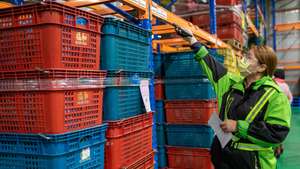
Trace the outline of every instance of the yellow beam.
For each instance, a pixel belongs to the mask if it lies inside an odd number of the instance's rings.
[[[9,7],[13,7],[15,5],[5,2],[0,2],[0,9],[9,8]]]
[[[251,20],[248,14],[246,16],[246,20],[251,31],[251,33],[253,33],[257,36],[255,37],[259,37],[259,33],[255,26]]]
[[[275,30],[279,32],[287,31],[292,30],[300,30],[300,22],[294,22],[296,23],[291,23],[279,24],[275,26]]]

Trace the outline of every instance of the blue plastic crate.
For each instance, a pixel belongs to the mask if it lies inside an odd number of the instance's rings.
[[[155,76],[157,77],[161,77],[163,76],[163,72],[164,68],[163,70],[164,61],[165,57],[163,55],[159,54],[154,54],[154,68]]]
[[[163,57],[165,57],[164,67],[165,73],[165,77],[169,78],[184,77],[201,77],[201,76],[205,77],[205,75],[201,67],[198,62],[194,59],[195,53],[193,52],[184,52],[182,53],[177,53],[167,54]],[[216,60],[222,63],[224,62],[224,57],[216,54],[215,53],[214,57]]]
[[[155,115],[157,124],[158,123],[164,123],[165,121],[165,115],[164,106],[164,102],[162,101],[156,101],[156,110]]]
[[[166,137],[165,128],[164,124],[162,124],[156,123],[156,128],[157,144],[158,146],[162,146],[166,144]]]
[[[300,107],[300,97],[294,97],[291,105],[294,107]]]
[[[97,168],[102,169],[104,168],[104,157],[105,135],[107,125],[103,125],[101,126],[59,135],[43,135],[45,136],[26,134],[1,134],[0,143],[0,169],[25,168],[48,169],[52,169],[56,168],[63,169],[76,169],[80,168],[93,169]]]
[[[201,125],[174,125],[168,124],[166,126],[167,140],[167,144],[173,146],[177,146],[196,147],[207,148],[211,147],[212,141],[214,135],[213,131],[209,126]]]
[[[158,147],[157,151],[158,149],[157,155],[158,153],[158,168],[163,168],[167,167],[167,159],[166,150],[164,146],[158,146]]]
[[[168,79],[166,80],[165,81],[165,90],[166,98],[169,100],[194,99],[210,99],[217,98],[212,85],[208,80],[209,79]]]
[[[104,89],[103,112],[103,119],[108,121],[115,120],[119,120],[125,118],[127,118],[138,115],[143,113],[143,108],[144,110],[142,98],[140,92],[139,86],[129,86],[127,87],[107,87]]]
[[[150,52],[150,43],[149,38],[151,38],[151,32],[141,28],[129,23],[111,18],[106,18],[102,27],[101,46],[101,69],[106,70],[119,70],[140,71],[145,72],[150,70],[149,64]]]

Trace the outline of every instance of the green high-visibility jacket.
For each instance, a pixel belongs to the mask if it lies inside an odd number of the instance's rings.
[[[253,169],[259,168],[264,169],[276,169],[276,157],[275,159],[273,148],[277,146],[284,141],[289,131],[290,126],[291,112],[290,104],[286,95],[281,90],[277,84],[269,76],[265,76],[251,84],[247,89],[245,86],[244,79],[240,76],[229,73],[223,65],[218,62],[211,56],[209,54],[205,47],[198,43],[192,45],[192,47],[196,53],[195,58],[199,63],[213,86],[217,96],[218,102],[218,106],[220,114],[220,118],[223,120],[227,118],[232,119],[237,121],[237,132],[233,133],[236,139],[227,145],[224,149],[220,148],[220,142],[215,138],[211,149],[212,159],[216,169],[242,169],[246,168]],[[268,98],[258,112],[250,122],[246,120],[247,116],[260,100],[264,95],[268,89],[275,90]],[[248,146],[250,148],[244,148]]]

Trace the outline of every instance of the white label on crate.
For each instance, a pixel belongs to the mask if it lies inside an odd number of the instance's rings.
[[[150,100],[149,89],[149,81],[147,80],[141,80],[140,83],[140,90],[144,104],[146,111],[147,112],[151,112]]]
[[[90,148],[87,148],[83,149],[80,155],[81,159],[81,161],[85,161],[90,159]]]
[[[167,13],[164,11],[155,7],[156,6],[152,6],[151,9],[152,13],[153,13],[159,16],[164,19],[167,19]]]
[[[86,33],[80,32],[76,32],[76,39],[75,44],[80,45],[87,45],[88,43],[88,34]]]
[[[146,1],[144,0],[133,0],[131,1],[143,7],[144,8],[146,8]]]

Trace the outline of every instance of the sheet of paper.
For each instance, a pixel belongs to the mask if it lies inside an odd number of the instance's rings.
[[[143,101],[146,111],[147,112],[151,112],[150,98],[149,91],[149,81],[147,80],[141,80],[140,83],[140,90],[142,97]]]
[[[208,122],[208,124],[214,131],[221,144],[222,148],[224,148],[232,138],[232,133],[227,133],[223,132],[223,131],[220,126],[220,125],[222,122],[219,117],[216,113],[213,113],[210,118]]]

